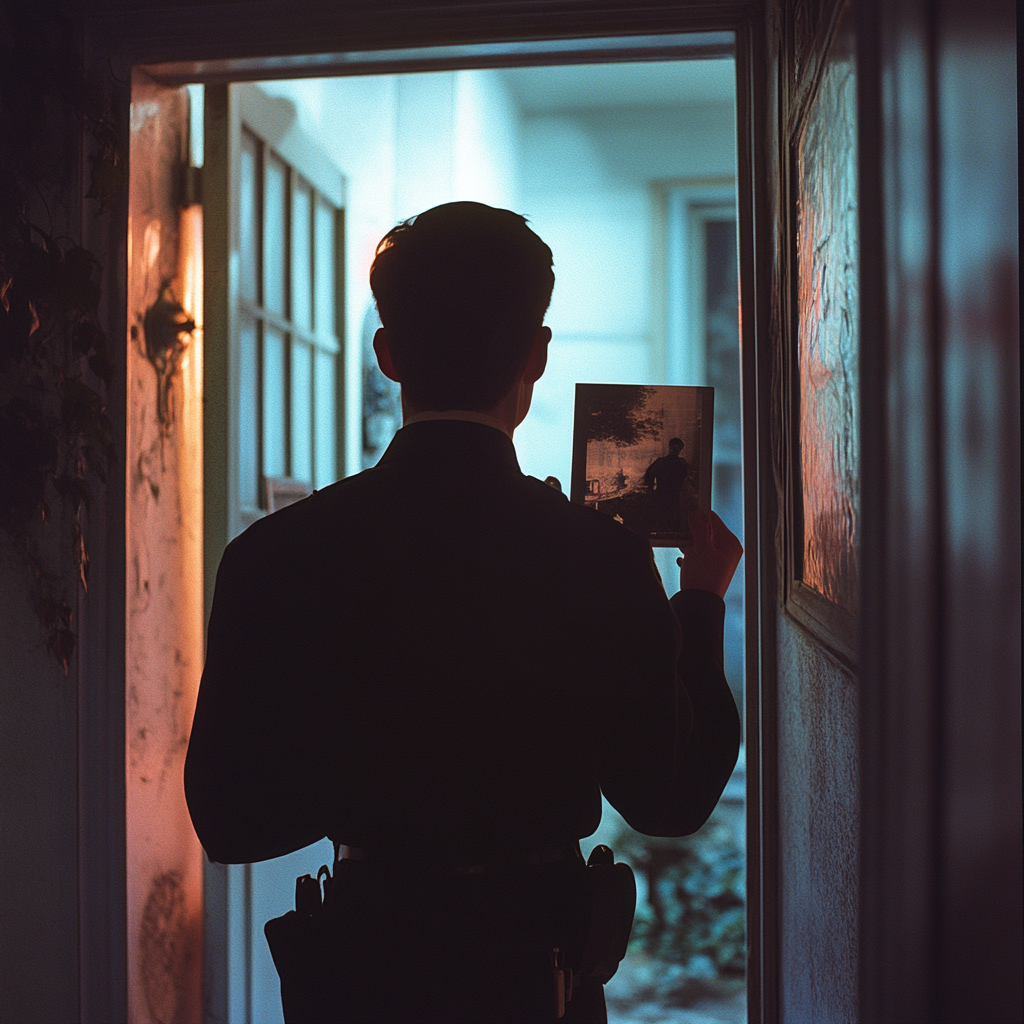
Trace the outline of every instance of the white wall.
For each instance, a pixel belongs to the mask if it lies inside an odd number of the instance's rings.
[[[515,103],[502,78],[493,71],[463,71],[456,74],[455,112],[457,130],[454,153],[454,187],[452,199],[477,201],[500,208],[515,209],[518,203],[520,179],[520,117]]]
[[[519,163],[518,110],[499,74],[483,70],[392,76],[366,76],[336,79],[314,79],[260,83],[265,92],[295,101],[300,129],[319,142],[346,177],[346,465],[349,474],[361,468],[361,398],[363,321],[372,299],[367,278],[378,241],[398,222],[434,206],[454,200],[474,200],[508,208],[517,206]]]
[[[516,445],[523,471],[539,477],[555,475],[568,490],[570,464],[574,382],[624,382],[667,383],[662,352],[660,279],[664,261],[659,184],[680,180],[726,178],[735,174],[735,129],[732,103],[681,107],[631,108],[536,115],[521,118],[520,209],[554,251],[556,286],[547,321],[553,332],[548,368],[535,391],[533,411],[516,433]]]

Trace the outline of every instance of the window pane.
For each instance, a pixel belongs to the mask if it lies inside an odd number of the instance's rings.
[[[315,470],[315,487],[320,488],[334,482],[337,478],[336,453],[336,410],[335,387],[336,360],[334,355],[318,350],[315,354],[315,443],[316,447]]]
[[[285,432],[286,414],[286,338],[284,332],[268,324],[264,326],[263,393],[262,409],[263,413],[263,474],[268,477],[286,475],[286,436]]]
[[[293,339],[291,356],[291,476],[302,481],[312,482],[313,444],[312,403],[312,351],[310,345]]]
[[[267,154],[266,170],[264,241],[265,281],[265,304],[267,308],[282,315],[286,315],[287,259],[287,166],[275,156]]]
[[[299,183],[294,189],[292,195],[291,271],[291,319],[301,329],[311,331],[313,322],[312,293],[312,240],[311,236],[312,196],[308,186]]]
[[[240,349],[239,444],[239,500],[243,507],[256,507],[258,503],[258,379],[259,359],[256,322],[247,317],[242,317],[240,324]]]
[[[316,330],[318,334],[335,336],[335,326],[335,249],[334,228],[335,224],[334,209],[322,200],[318,200],[316,208],[315,239],[316,249],[315,274]]]
[[[259,218],[259,144],[256,138],[247,132],[243,132],[240,162],[240,273],[239,288],[242,297],[254,302],[259,302],[259,257],[260,251]]]

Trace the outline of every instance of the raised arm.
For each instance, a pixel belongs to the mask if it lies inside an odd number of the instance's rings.
[[[683,562],[690,561],[689,573],[684,569],[684,589],[669,602],[650,568],[646,582],[638,576],[627,620],[618,634],[633,639],[633,654],[614,666],[619,678],[610,680],[611,697],[601,726],[602,788],[611,803],[635,829],[646,834],[668,836],[690,834],[701,827],[715,807],[735,765],[740,743],[740,719],[723,670],[724,595],[742,552],[738,541],[715,516],[712,521],[690,522],[696,539]]]

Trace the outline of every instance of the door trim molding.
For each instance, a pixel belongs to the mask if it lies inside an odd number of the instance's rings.
[[[299,0],[285,7],[269,0],[200,6],[179,1],[171,7],[100,12],[85,20],[86,40],[99,59],[122,75],[133,66],[189,62],[189,81],[216,81],[197,72],[202,62],[260,58],[245,77],[300,77],[295,61],[272,72],[273,59],[316,51],[331,53],[487,43],[608,38],[689,32],[734,32],[737,73],[738,200],[743,321],[741,364],[746,548],[748,817],[748,980],[749,1020],[772,1024],[778,1019],[778,893],[777,874],[774,651],[777,585],[774,546],[776,511],[770,440],[772,289],[773,252],[770,185],[777,112],[777,59],[768,47],[779,39],[768,31],[771,6],[757,0],[649,0],[641,6],[630,0],[499,0],[462,4],[404,4],[359,0],[343,5]],[[111,309],[126,302],[120,264],[113,256],[108,261]],[[216,312],[208,303],[205,314],[207,352],[211,354]],[[645,58],[680,57],[677,43],[670,54],[654,46]],[[129,98],[125,89],[119,105],[119,121],[127,125]],[[219,198],[206,191],[208,230]],[[220,437],[227,452],[227,436],[206,423],[206,438]],[[206,562],[208,602],[217,566]],[[587,52],[586,60],[615,58],[599,49]],[[85,636],[83,644],[97,651],[104,640]],[[324,67],[310,64],[304,73],[323,75]],[[225,534],[223,521],[212,535],[207,522],[207,537]],[[123,609],[123,590],[110,596]],[[207,287],[217,267],[208,262]],[[228,274],[228,259],[221,258],[222,275]],[[209,510],[223,520],[227,510]],[[689,56],[708,56],[691,48]],[[229,225],[220,225],[226,240]]]

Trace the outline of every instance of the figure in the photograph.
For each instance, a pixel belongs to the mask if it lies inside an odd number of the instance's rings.
[[[682,455],[685,446],[682,439],[674,436],[669,442],[668,454],[657,459],[649,466],[644,475],[644,483],[650,490],[654,500],[655,520],[655,532],[686,533],[689,514],[697,507],[696,496],[690,463]]]
[[[623,468],[620,466],[613,479],[614,486],[617,490],[621,490],[625,489],[627,485],[628,477],[624,472]]]
[[[740,543],[715,515],[694,514],[677,596],[667,600],[645,539],[520,471],[512,439],[545,367],[551,331],[542,324],[554,282],[551,251],[520,215],[475,203],[454,203],[432,209],[392,229],[379,245],[369,280],[383,321],[373,345],[382,372],[401,385],[402,426],[376,465],[257,522],[227,547],[218,572],[203,673],[185,769],[185,790],[196,831],[212,861],[242,863],[279,857],[329,836],[339,852],[322,904],[318,880],[306,879],[297,888],[299,910],[267,923],[287,1022],[515,1021],[605,1022],[604,987],[625,951],[635,894],[630,871],[599,846],[584,865],[578,842],[598,828],[603,794],[633,827],[652,836],[684,836],[700,828],[715,806],[737,760],[741,723],[722,668],[723,599],[741,555]]]

